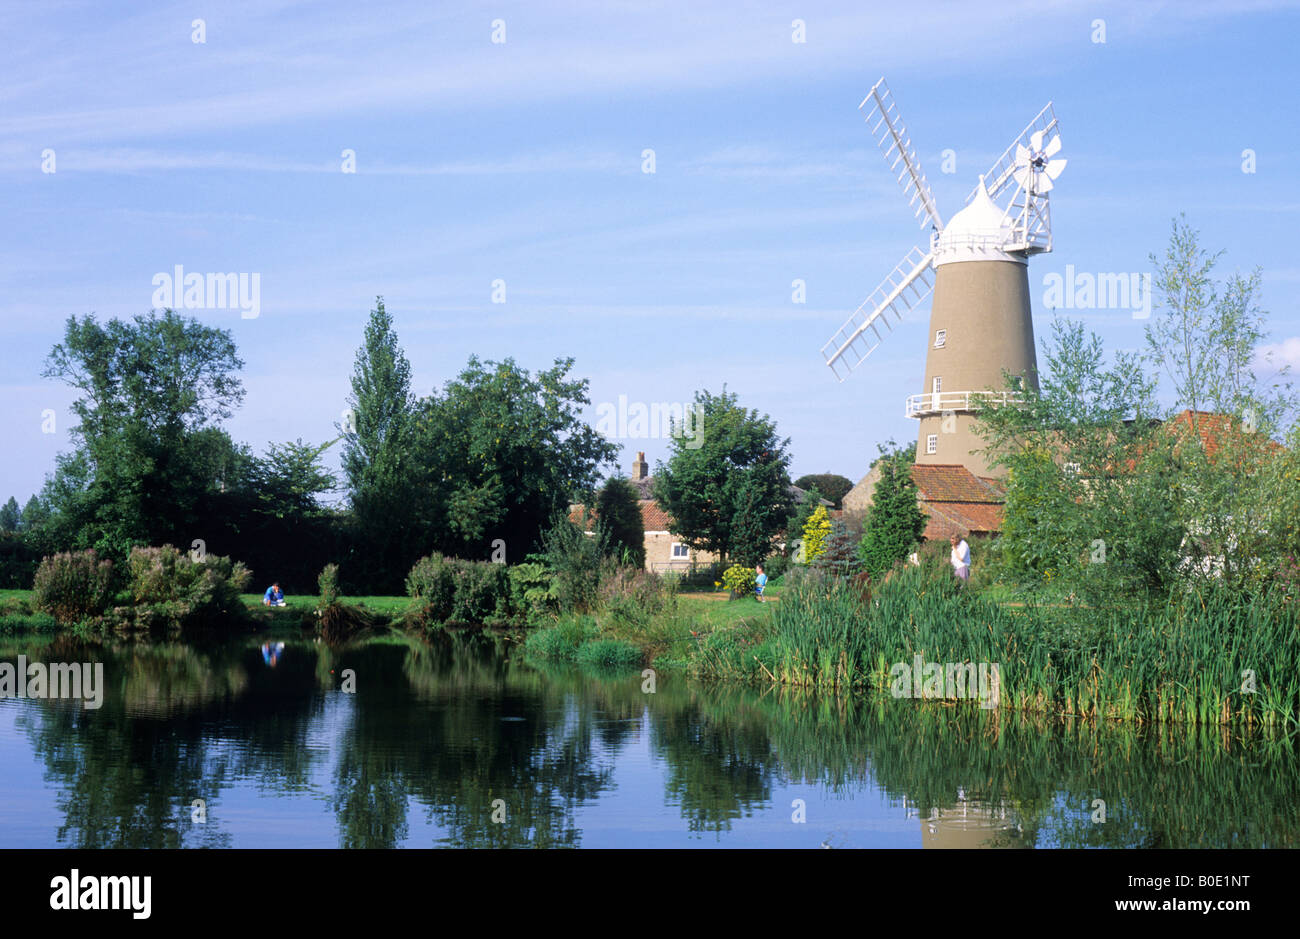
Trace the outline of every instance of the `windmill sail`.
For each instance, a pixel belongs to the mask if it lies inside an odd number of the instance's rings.
[[[837,380],[841,381],[879,346],[884,337],[881,326],[892,332],[895,323],[930,294],[934,280],[933,255],[914,246],[894,269],[821,350]]]
[[[1021,247],[1031,253],[1051,250],[1051,228],[1047,192],[1052,188],[1052,182],[1064,168],[1066,160],[1051,160],[1045,165],[1046,172],[1026,172],[1026,161],[1030,155],[1051,158],[1061,149],[1057,119],[1050,101],[1035,117],[994,163],[982,179],[991,199],[1004,208],[1019,230]],[[978,185],[967,199],[968,204],[975,195]]]
[[[860,105],[860,109],[872,105],[866,113],[866,121],[891,170],[895,175],[922,228],[928,223],[941,230],[942,223],[935,201],[893,97],[882,77]]]

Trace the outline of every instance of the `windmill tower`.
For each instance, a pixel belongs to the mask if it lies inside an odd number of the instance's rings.
[[[991,401],[1014,400],[1015,392],[1007,392],[1004,371],[1018,377],[1022,386],[1037,387],[1036,363],[1027,272],[1028,257],[1052,249],[1048,193],[1065,166],[1055,116],[1050,101],[981,178],[962,209],[944,224],[890,90],[882,77],[861,104],[872,133],[923,228],[932,227],[927,251],[915,246],[822,349],[828,365],[840,382],[869,356],[899,321],[933,291],[923,390],[906,398],[905,415],[919,420],[917,464],[962,464],[981,477],[992,472],[973,426],[977,409]]]

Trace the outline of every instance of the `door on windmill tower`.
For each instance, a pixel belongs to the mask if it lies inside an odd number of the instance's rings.
[[[942,409],[940,404],[942,388],[942,378],[939,376],[934,376],[932,380],[932,409],[937,411]]]

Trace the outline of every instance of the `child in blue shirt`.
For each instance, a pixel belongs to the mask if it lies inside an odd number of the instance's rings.
[[[757,599],[761,602],[764,602],[763,593],[768,579],[761,564],[756,567],[757,578],[755,591]]]
[[[263,604],[269,606],[282,607],[287,605],[278,583],[273,583],[267,590],[264,595]]]

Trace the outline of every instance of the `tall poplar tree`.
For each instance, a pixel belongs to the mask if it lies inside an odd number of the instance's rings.
[[[410,389],[410,365],[401,348],[382,297],[377,297],[356,356],[348,401],[350,412],[339,426],[344,435],[342,464],[356,523],[354,563],[344,573],[349,580],[362,579],[376,588],[397,589],[410,565],[420,552],[414,482],[416,469],[411,444],[413,401]]]

